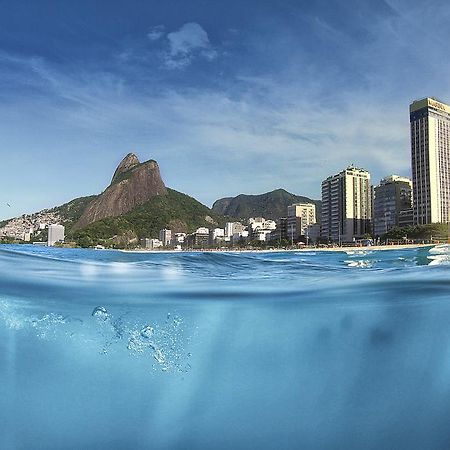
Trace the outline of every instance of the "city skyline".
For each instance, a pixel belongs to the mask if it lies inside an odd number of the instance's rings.
[[[411,177],[408,106],[415,98],[433,96],[447,102],[450,97],[449,64],[440,57],[450,34],[446,26],[450,13],[445,2],[436,2],[432,9],[419,2],[392,1],[334,2],[324,5],[301,2],[230,2],[225,6],[171,1],[166,4],[133,2],[125,8],[118,2],[73,2],[11,5],[0,19],[1,157],[5,167],[0,181],[0,220],[62,204],[74,198],[101,192],[112,169],[127,151],[134,151],[143,159],[157,159],[169,187],[188,193],[209,206],[217,198],[245,193],[255,194],[280,188],[313,198],[320,198],[320,181],[350,163],[369,170],[374,181],[394,173]],[[425,27],[436,31],[430,35],[417,32]]]

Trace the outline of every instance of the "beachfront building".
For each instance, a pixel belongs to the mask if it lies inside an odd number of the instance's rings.
[[[404,227],[405,221],[405,214],[401,215],[402,211],[410,211],[412,206],[412,181],[408,178],[395,175],[391,175],[381,180],[379,185],[374,188],[373,226],[373,232],[376,237],[381,236],[394,227],[400,226],[400,222]]]
[[[349,166],[348,168],[335,175],[330,176],[322,182],[322,229],[321,234],[322,238],[336,242],[351,242],[359,238],[363,238],[365,234],[370,233],[372,210],[372,192],[369,172],[363,169],[357,168],[353,166]]]
[[[147,250],[154,250],[163,246],[163,242],[162,241],[158,239],[142,238],[140,242],[141,247]]]
[[[63,225],[57,224],[53,224],[48,226],[48,236],[47,245],[49,246],[53,246],[57,243],[59,243],[64,242],[65,236],[65,228]]]
[[[245,226],[240,222],[227,222],[225,225],[225,240],[227,241],[231,241],[234,235],[237,234],[241,233],[245,230]]]
[[[209,241],[210,233],[209,229],[205,227],[199,227],[194,233],[187,235],[186,239],[187,241],[188,246],[192,246],[201,247],[203,248],[208,246],[209,245]]]
[[[412,102],[410,106],[411,158],[413,190],[413,216],[414,224],[418,225],[442,222],[446,223],[450,222],[450,106],[432,98],[426,98]]]
[[[210,243],[213,244],[217,244],[224,241],[225,237],[225,229],[221,228],[215,228],[210,230]]]
[[[248,228],[250,240],[264,241],[269,240],[269,234],[276,229],[276,222],[272,220],[267,220],[262,217],[258,217],[254,218],[250,218],[248,222],[249,224]]]
[[[316,206],[311,203],[295,203],[287,207],[287,228],[288,238],[292,241],[297,240],[304,235],[308,241],[308,227],[316,223]]]
[[[167,246],[171,244],[172,236],[172,231],[169,229],[163,229],[159,231],[159,239],[162,243],[163,246]]]
[[[287,225],[287,219],[285,216],[284,218],[280,218],[276,220],[276,229],[271,232],[269,236],[269,241],[273,242],[274,243],[282,243],[280,242],[285,241],[288,239]]]
[[[186,233],[180,232],[176,233],[172,233],[172,236],[171,245],[176,246],[174,247],[184,244],[186,237]]]
[[[231,238],[231,242],[233,245],[242,244],[248,242],[249,238],[249,233],[248,229],[242,229],[244,230],[234,233],[233,236]]]

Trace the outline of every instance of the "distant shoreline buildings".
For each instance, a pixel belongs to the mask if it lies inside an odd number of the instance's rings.
[[[395,227],[411,226],[450,222],[450,106],[433,98],[428,97],[411,103],[410,108],[411,150],[411,165],[412,179],[395,175],[384,178],[379,185],[373,188],[370,183],[370,175],[368,171],[351,166],[337,174],[329,177],[322,182],[322,213],[321,238],[333,242],[350,242],[370,236],[380,237]]]

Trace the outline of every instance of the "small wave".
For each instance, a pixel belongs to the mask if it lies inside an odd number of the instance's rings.
[[[449,265],[450,263],[450,254],[437,254],[439,255],[430,256],[426,257],[430,260],[429,265]]]
[[[374,252],[371,250],[349,250],[345,251],[345,253],[350,256],[366,256],[371,254]]]
[[[345,260],[347,261],[344,261],[347,265],[349,267],[368,268],[372,268],[374,266],[375,262],[376,261],[370,260]]]
[[[444,244],[440,245],[437,245],[428,250],[431,255],[442,254],[450,254],[450,245],[448,244]]]

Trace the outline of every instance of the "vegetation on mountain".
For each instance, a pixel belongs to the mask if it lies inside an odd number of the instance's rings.
[[[93,195],[91,196],[87,196],[74,199],[62,205],[53,208],[47,211],[57,213],[61,217],[63,224],[66,228],[70,228],[72,224],[79,220],[88,204],[92,202],[98,195]]]
[[[278,189],[270,192],[258,195],[251,195],[241,194],[233,198],[223,198],[216,201],[213,205],[212,210],[219,214],[246,219],[261,216],[267,219],[275,220],[282,217],[286,217],[288,206],[294,203],[312,203],[316,205],[316,213],[320,221],[321,202],[304,196],[301,196],[290,193],[283,189]]]
[[[129,232],[134,233],[134,238],[157,238],[160,229],[169,228],[174,232],[191,232],[201,226],[209,227],[214,226],[224,226],[226,218],[213,212],[213,211],[190,196],[167,188],[167,194],[153,197],[148,201],[132,210],[117,217],[111,217],[99,220],[68,234],[68,240],[72,239],[84,246],[90,246],[99,244],[109,246],[120,247],[127,246],[118,239]]]

